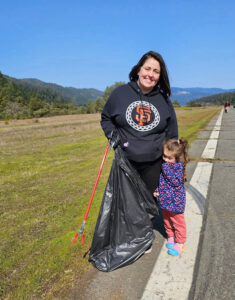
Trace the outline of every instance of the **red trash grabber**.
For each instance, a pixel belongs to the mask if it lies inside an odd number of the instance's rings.
[[[90,199],[88,205],[83,222],[79,231],[80,232],[77,232],[72,242],[73,244],[75,243],[77,238],[79,234],[82,235],[82,244],[84,244],[85,235],[84,234],[84,229],[87,217],[88,217],[89,212],[92,202],[97,186],[101,173],[109,148],[110,145],[108,141],[107,147],[106,145],[104,156],[100,166],[98,174],[94,185]]]

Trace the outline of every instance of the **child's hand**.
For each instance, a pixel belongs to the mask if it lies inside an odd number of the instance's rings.
[[[158,197],[159,195],[159,193],[158,192],[154,192],[153,195],[154,197]]]

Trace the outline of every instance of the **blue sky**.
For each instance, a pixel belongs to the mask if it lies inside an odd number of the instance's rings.
[[[35,78],[48,82],[80,88],[96,88],[102,90],[118,81],[128,81],[128,75],[131,69],[145,52],[152,50],[159,52],[165,60],[168,68],[171,85],[175,87],[200,87],[235,88],[235,0],[220,1],[216,0],[152,0],[147,1],[133,0],[121,0],[117,1],[107,0],[66,0],[27,0],[1,1],[0,19],[1,23],[0,71],[4,74],[17,78]]]

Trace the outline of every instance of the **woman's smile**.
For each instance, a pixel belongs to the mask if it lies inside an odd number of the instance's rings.
[[[151,91],[158,82],[160,77],[160,65],[158,61],[153,58],[148,58],[141,68],[138,74],[139,77],[137,82],[142,91],[142,92],[147,93]]]

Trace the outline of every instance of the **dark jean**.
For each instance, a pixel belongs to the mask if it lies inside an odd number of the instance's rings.
[[[131,163],[140,175],[140,176],[145,183],[151,193],[153,194],[153,193],[158,186],[159,185],[159,181],[161,170],[162,161],[162,157],[161,157],[156,160],[152,162],[138,162],[130,161]]]

